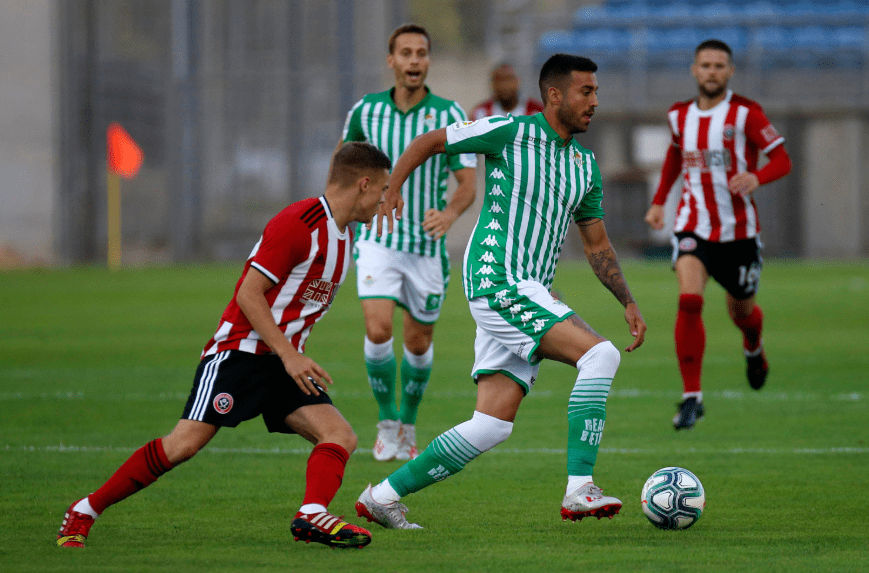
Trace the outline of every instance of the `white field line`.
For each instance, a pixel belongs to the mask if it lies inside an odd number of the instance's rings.
[[[0,402],[40,400],[125,401],[133,402],[138,401],[186,401],[190,394],[181,392],[162,392],[150,394],[145,392],[115,393],[91,393],[67,391],[68,392],[44,392],[40,393],[12,392],[0,393]],[[831,401],[861,402],[867,400],[867,393],[854,391],[831,394],[824,394],[812,392],[793,392],[725,390],[703,392],[705,398],[732,400],[752,400],[782,402]],[[680,393],[676,390],[650,390],[634,388],[613,388],[608,397],[618,399],[655,398],[680,399]],[[477,393],[474,387],[466,390],[455,391],[429,390],[424,395],[428,399],[475,398]],[[350,399],[367,398],[371,396],[370,391],[347,391],[340,389],[330,389],[328,395],[340,399]],[[569,391],[561,392],[542,390],[532,390],[528,399],[568,399]]]
[[[839,447],[824,448],[694,448],[680,449],[679,454],[732,455],[756,454],[761,455],[858,455],[869,454],[869,448]],[[59,445],[43,446],[12,446],[7,444],[3,451],[10,452],[90,453],[97,452],[110,452],[131,453],[136,447]],[[312,448],[233,448],[207,447],[202,451],[213,454],[254,455],[309,455]],[[515,455],[546,454],[565,455],[567,450],[562,448],[494,448],[486,454],[510,454]],[[599,452],[606,453],[632,455],[649,455],[672,454],[672,449],[636,448],[600,448]],[[358,448],[354,454],[370,454],[372,449]]]

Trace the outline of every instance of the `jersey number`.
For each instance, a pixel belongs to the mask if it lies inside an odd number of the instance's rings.
[[[746,292],[752,292],[756,290],[760,275],[761,267],[757,262],[753,262],[750,266],[747,267],[743,265],[739,267],[739,285],[745,288]]]

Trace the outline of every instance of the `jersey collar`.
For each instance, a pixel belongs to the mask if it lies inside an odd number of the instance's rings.
[[[349,222],[347,227],[343,233],[338,228],[336,223],[332,214],[331,208],[327,199],[325,195],[321,195],[319,199],[325,210],[327,218],[327,224],[333,228],[333,230],[338,237],[338,238],[342,239],[346,238],[348,232],[350,227]]]
[[[715,110],[722,106],[726,106],[729,105],[733,95],[733,91],[728,88],[724,99],[713,107],[709,109],[705,110],[700,109],[697,103],[697,99],[692,101],[692,105],[696,111],[700,116],[704,116],[713,114]]]
[[[406,115],[411,113],[422,107],[427,104],[431,96],[431,90],[426,86],[424,86],[425,91],[425,95],[422,100],[415,105],[406,112],[402,112],[395,104],[394,95],[395,88],[390,88],[387,92],[389,104],[397,111]]]
[[[544,112],[539,112],[531,117],[538,123],[550,140],[555,141],[559,147],[565,147],[565,141],[548,123],[543,113]],[[572,136],[569,141],[571,142],[575,141]]]

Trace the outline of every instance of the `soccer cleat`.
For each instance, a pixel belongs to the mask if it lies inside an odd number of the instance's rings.
[[[366,518],[370,522],[374,522],[386,528],[399,529],[423,529],[420,525],[408,522],[404,515],[408,512],[407,507],[397,502],[389,504],[380,504],[373,499],[371,492],[372,488],[370,484],[361,494],[355,506],[358,516]]]
[[[368,530],[345,522],[327,512],[323,512],[312,514],[303,514],[299,511],[291,524],[291,531],[296,541],[315,542],[324,544],[334,548],[363,548],[371,542],[371,535]]]
[[[57,545],[61,547],[74,548],[83,548],[90,529],[94,522],[94,518],[89,515],[74,511],[73,509],[80,499],[71,505],[65,513],[63,522],[59,530],[57,537]]]
[[[761,389],[764,385],[768,374],[769,368],[764,351],[762,350],[757,356],[746,356],[747,366],[747,376],[749,384],[753,389],[757,390]]]
[[[561,516],[563,521],[568,519],[572,521],[581,520],[585,517],[593,516],[599,519],[606,517],[610,519],[619,512],[623,503],[617,498],[603,495],[602,490],[590,481],[564,496],[561,509]]]
[[[394,459],[401,460],[411,460],[416,458],[419,454],[415,437],[415,426],[412,424],[403,424],[401,429],[400,438],[400,444]]]
[[[377,424],[378,432],[376,440],[373,449],[373,455],[375,460],[380,461],[390,461],[395,459],[397,453],[400,445],[400,437],[401,423],[397,420],[382,420]]]
[[[677,431],[681,429],[692,429],[696,422],[700,420],[704,417],[705,411],[703,404],[697,401],[697,398],[692,396],[684,400],[678,406],[679,410],[673,420],[674,427]]]

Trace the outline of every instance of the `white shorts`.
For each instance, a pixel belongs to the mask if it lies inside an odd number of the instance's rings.
[[[358,241],[354,247],[354,255],[356,267],[358,295],[360,299],[382,298],[394,300],[398,305],[407,310],[416,321],[425,324],[432,324],[438,319],[449,279],[449,265],[447,257],[433,257],[398,251],[370,241]]]
[[[503,373],[522,386],[526,394],[531,390],[536,379],[541,359],[534,354],[542,338],[552,326],[575,314],[568,306],[552,297],[551,293],[539,282],[524,281],[496,293],[477,297],[469,301],[470,311],[477,325],[475,345],[475,362],[471,373],[475,380],[482,374]]]

